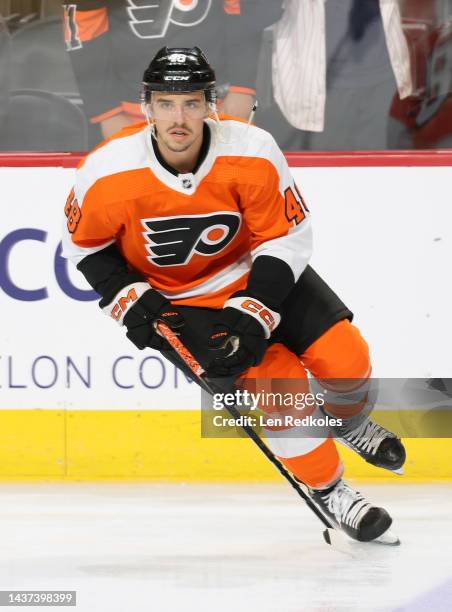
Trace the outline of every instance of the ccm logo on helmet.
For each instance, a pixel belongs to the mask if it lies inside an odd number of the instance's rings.
[[[168,76],[164,76],[164,80],[167,81],[187,81],[191,78],[189,76],[175,75],[172,75]]]
[[[175,217],[144,219],[141,222],[146,231],[142,233],[147,242],[145,248],[149,254],[148,260],[158,266],[171,266],[188,264],[194,255],[211,256],[217,254],[229,245],[237,234],[241,224],[241,217],[240,213],[223,212],[207,215],[190,215]]]

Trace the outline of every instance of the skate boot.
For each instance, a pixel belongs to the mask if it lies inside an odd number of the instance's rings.
[[[322,512],[331,522],[335,526],[343,530],[350,538],[362,542],[367,542],[375,540],[383,536],[380,541],[387,544],[398,544],[398,538],[388,531],[393,520],[383,508],[372,506],[359,492],[355,491],[340,479],[334,486],[324,490],[310,490],[311,496]],[[382,535],[388,532],[386,538]]]
[[[406,454],[405,449],[401,441],[397,436],[380,425],[367,418],[363,419],[352,419],[343,422],[342,426],[333,427],[337,441],[349,447],[359,455],[367,462],[371,464],[394,472],[399,474],[403,474],[402,467],[406,458]]]

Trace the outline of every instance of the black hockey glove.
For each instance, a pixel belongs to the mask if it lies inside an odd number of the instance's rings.
[[[207,368],[207,373],[209,377],[237,376],[250,367],[257,365],[261,362],[266,350],[271,332],[279,322],[280,318],[279,314],[269,310],[261,301],[235,294],[225,304],[210,332],[207,344],[208,348],[215,352],[213,358]]]
[[[169,348],[168,342],[155,331],[154,323],[158,320],[165,322],[171,329],[176,330],[184,326],[184,320],[180,312],[163,296],[144,282],[137,282],[122,289],[111,303],[107,305],[102,304],[103,300],[99,303],[106,314],[112,317],[127,328],[127,337],[141,350],[148,347],[160,350]]]

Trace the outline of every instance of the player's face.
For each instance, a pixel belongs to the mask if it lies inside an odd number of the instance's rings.
[[[158,142],[164,144],[171,152],[184,152],[195,146],[202,138],[204,120],[209,112],[203,91],[180,94],[158,93],[152,93],[151,111],[155,124]]]

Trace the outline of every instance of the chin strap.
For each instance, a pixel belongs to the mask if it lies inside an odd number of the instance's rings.
[[[147,121],[149,129],[152,138],[153,137],[156,141],[155,124],[150,115],[148,111],[147,105],[144,101],[141,104],[141,110]]]

